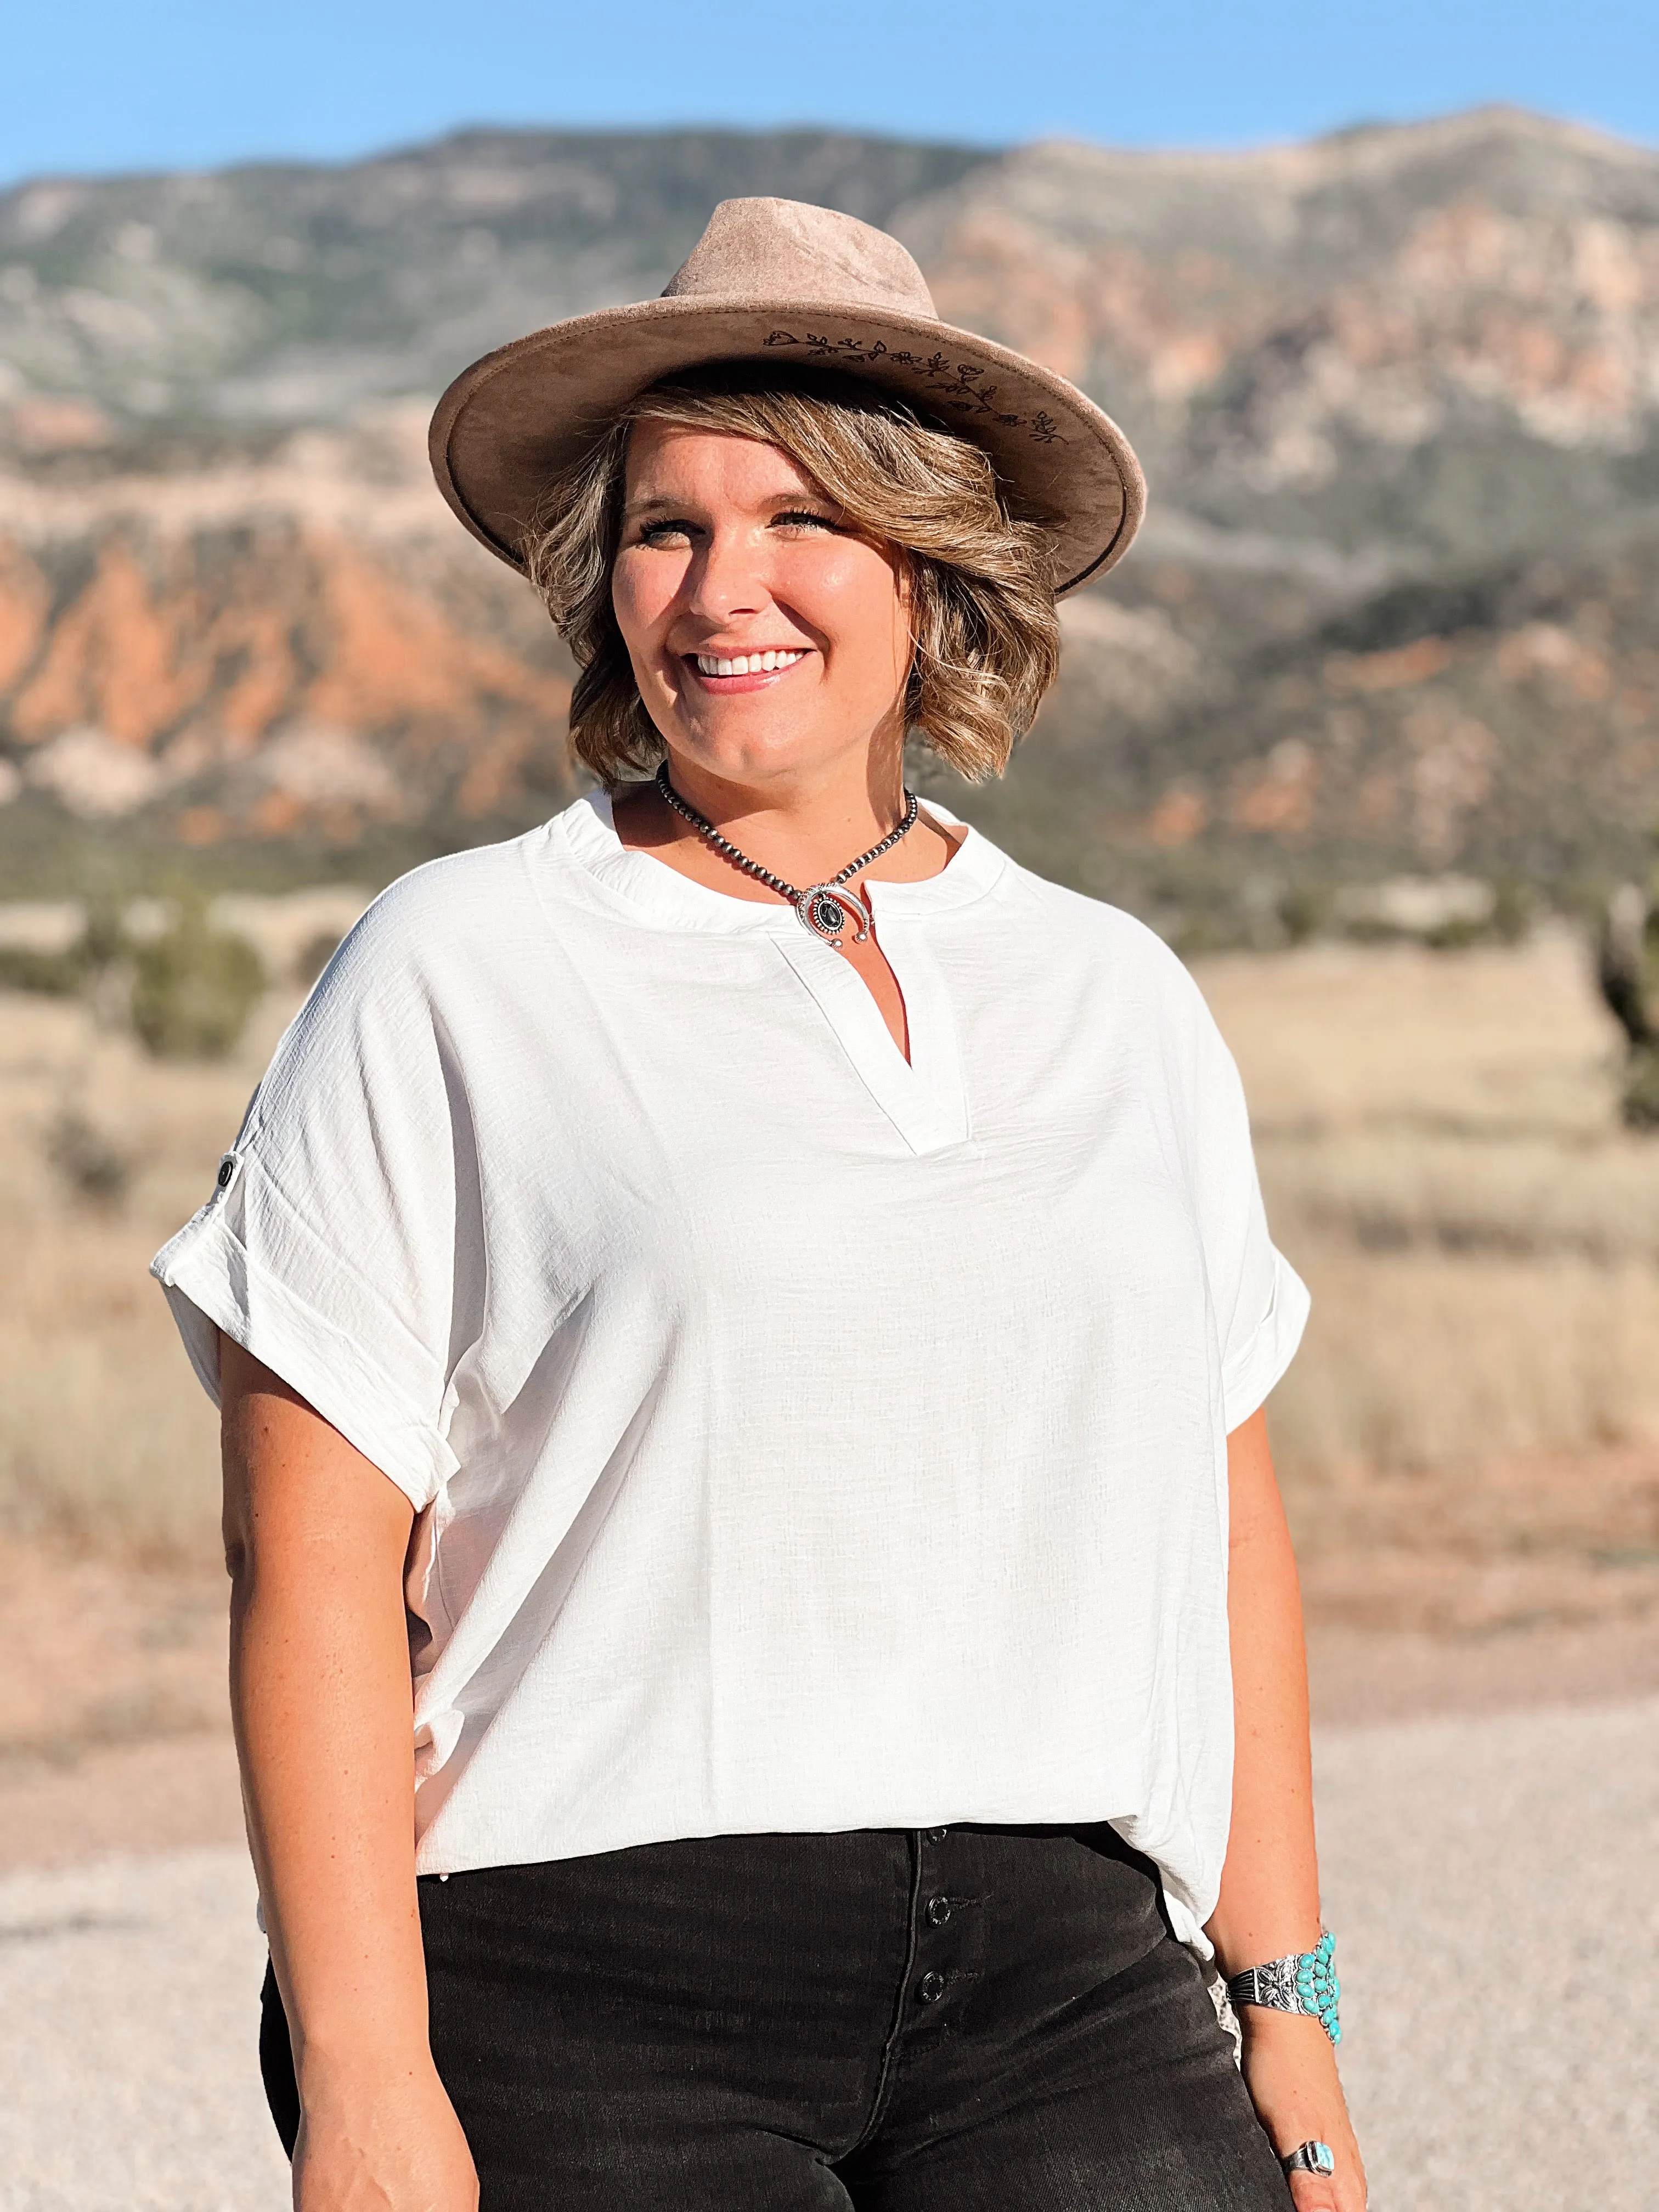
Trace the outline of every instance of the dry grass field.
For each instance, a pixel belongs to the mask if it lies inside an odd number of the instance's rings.
[[[1561,932],[1516,948],[1444,952],[1337,946],[1208,963],[1201,980],[1244,1072],[1274,1232],[1315,1293],[1309,1339],[1271,1407],[1274,1434],[1316,1630],[1419,1632],[1476,1644],[1547,1628],[1659,1633],[1659,1141],[1625,1131],[1614,1115],[1620,1041],[1595,995],[1581,942]]]
[[[170,1317],[145,1268],[159,1241],[199,1203],[288,1008],[268,1004],[233,1062],[204,1069],[167,1066],[147,1059],[129,1035],[74,1002],[0,994],[0,1634],[14,1660],[12,1691],[0,1729],[0,1866],[236,1838],[240,1815],[224,1703],[224,1577],[217,1563],[216,1421],[182,1358]]]
[[[1595,997],[1582,945],[1562,933],[1516,948],[1444,952],[1341,946],[1209,960],[1200,977],[1244,1070],[1274,1232],[1315,1291],[1310,1339],[1272,1407],[1328,1711],[1433,1701],[1448,1682],[1476,1697],[1489,1675],[1548,1690],[1659,1677],[1659,1142],[1622,1132],[1613,1113],[1618,1042]],[[198,1067],[160,1065],[82,1004],[0,994],[0,1632],[28,1653],[26,1685],[0,1729],[0,1779],[59,1789],[41,1763],[179,1758],[181,1741],[213,1735],[215,1803],[231,1806],[222,1751],[222,1610],[217,1572],[215,1426],[145,1267],[155,1247],[201,1200],[295,994],[272,994],[231,1062]],[[151,1777],[164,1832],[194,1784],[163,1765]]]
[[[0,1282],[0,1527],[149,1564],[183,1564],[211,1557],[216,1542],[216,1453],[214,1417],[183,1359],[166,1305],[145,1272],[156,1245],[202,1202],[289,1006],[270,1005],[232,1061],[206,1067],[160,1064],[78,1002],[0,994],[0,1231],[9,1259]]]

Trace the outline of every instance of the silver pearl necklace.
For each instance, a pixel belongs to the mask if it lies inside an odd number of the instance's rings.
[[[855,943],[864,941],[871,933],[873,919],[865,898],[850,886],[850,879],[898,844],[916,822],[919,804],[915,794],[906,791],[907,809],[898,826],[869,850],[849,863],[832,878],[802,890],[793,886],[747,856],[673,789],[665,761],[656,774],[655,787],[665,801],[728,860],[789,901],[803,926],[816,938],[840,950],[845,928],[851,923]]]

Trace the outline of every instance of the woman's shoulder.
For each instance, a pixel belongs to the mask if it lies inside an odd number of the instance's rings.
[[[436,1084],[447,1050],[464,1040],[491,1048],[494,1018],[502,1007],[545,1003],[557,964],[545,958],[553,920],[543,878],[555,819],[517,837],[434,858],[397,878],[372,902],[336,950],[281,1038],[258,1095],[266,1121],[301,1099],[392,1085],[413,1094]]]
[[[1183,1006],[1202,997],[1181,957],[1152,927],[1122,907],[1046,878],[1019,864],[1010,864],[1010,887],[1054,953],[1101,968],[1119,985],[1133,984]]]
[[[529,942],[543,942],[560,906],[560,889],[565,872],[559,865],[564,817],[562,813],[514,837],[435,857],[396,878],[371,902],[341,945],[334,965],[357,976],[371,967],[386,981],[399,972],[434,981],[447,975],[470,975],[517,957]]]
[[[535,875],[554,823],[545,823],[514,838],[447,854],[422,863],[391,882],[368,906],[353,930],[390,951],[404,939],[428,944],[434,930],[443,936],[463,933],[484,923],[490,915],[536,905]]]

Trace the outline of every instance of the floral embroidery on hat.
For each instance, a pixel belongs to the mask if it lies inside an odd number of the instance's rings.
[[[1055,417],[1043,410],[1029,418],[995,405],[1000,386],[976,382],[987,374],[983,363],[955,361],[938,351],[923,359],[906,349],[890,349],[879,338],[872,343],[852,333],[832,337],[807,330],[804,335],[776,328],[763,341],[768,348],[801,346],[809,360],[831,359],[907,369],[924,378],[932,393],[939,402],[985,416],[1005,428],[1027,427],[1032,441],[1043,445],[1063,442]]]

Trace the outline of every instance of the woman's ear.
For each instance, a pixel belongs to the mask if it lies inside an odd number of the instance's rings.
[[[908,548],[892,545],[890,549],[892,562],[896,595],[900,607],[913,616],[915,602],[915,557]]]

